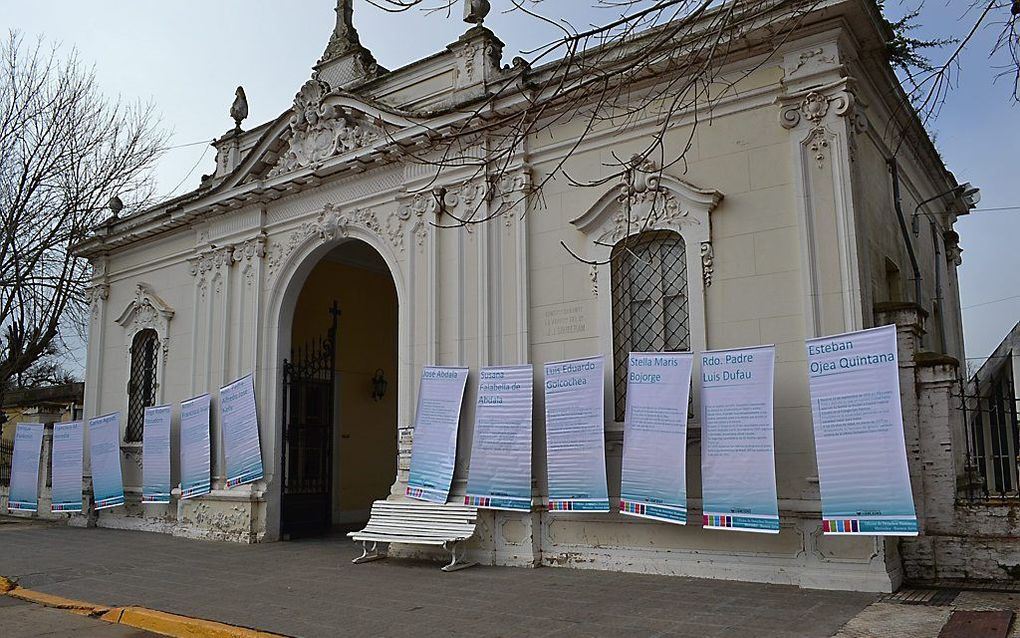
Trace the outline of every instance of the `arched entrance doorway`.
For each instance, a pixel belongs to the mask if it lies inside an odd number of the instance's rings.
[[[353,239],[340,244],[321,257],[308,274],[297,297],[290,332],[290,356],[284,363],[281,460],[282,476],[280,515],[281,536],[290,538],[361,526],[367,520],[372,501],[387,496],[396,474],[397,445],[398,305],[394,281],[383,258],[369,244]]]

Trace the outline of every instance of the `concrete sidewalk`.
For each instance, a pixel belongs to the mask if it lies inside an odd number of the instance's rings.
[[[0,527],[0,574],[36,591],[113,606],[133,605],[294,636],[322,637],[351,636],[682,636],[829,637],[878,597],[868,594],[803,590],[793,587],[555,568],[525,569],[477,567],[451,574],[441,572],[437,564],[390,560],[353,566],[349,561],[361,551],[343,538],[246,545],[186,540],[159,534],[40,525]]]
[[[158,634],[127,627],[109,624],[104,621],[60,611],[10,597],[0,595],[0,627],[4,638],[25,638],[39,636],[78,638],[159,638]]]

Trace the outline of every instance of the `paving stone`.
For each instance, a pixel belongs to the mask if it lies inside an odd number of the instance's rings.
[[[537,569],[478,567],[451,574],[441,572],[436,563],[390,560],[354,566],[349,561],[361,551],[343,537],[254,545],[240,545],[189,540],[163,535],[118,530],[53,527],[23,527],[4,530],[0,575],[16,578],[42,591],[108,605],[136,604],[156,609],[302,637],[369,636],[618,636],[625,635],[670,636],[757,635],[764,630],[778,635],[827,637],[879,597],[871,594],[801,590],[796,587],[544,567]]]

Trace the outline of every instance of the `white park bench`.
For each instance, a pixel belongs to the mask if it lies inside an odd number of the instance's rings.
[[[474,535],[477,522],[477,509],[471,506],[452,504],[438,504],[415,501],[396,501],[378,500],[373,503],[369,521],[364,529],[347,535],[363,546],[363,555],[351,561],[357,564],[385,558],[387,553],[378,549],[380,543],[388,545],[393,543],[440,546],[451,554],[451,562],[443,567],[442,571],[451,572],[472,566],[477,563],[464,561],[464,550],[458,551],[460,544]]]

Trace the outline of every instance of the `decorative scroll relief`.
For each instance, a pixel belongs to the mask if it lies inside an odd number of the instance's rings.
[[[527,210],[527,201],[533,189],[532,174],[529,166],[525,166],[520,169],[504,173],[494,180],[490,199],[496,202],[498,215],[502,215],[507,230],[511,229],[515,220],[523,217]]]
[[[590,237],[599,251],[608,253],[616,243],[628,236],[650,230],[670,230],[682,234],[689,246],[700,246],[704,287],[711,286],[714,269],[714,256],[711,245],[710,214],[724,197],[717,191],[700,189],[664,174],[649,160],[631,172],[630,179],[624,178],[620,186],[602,197],[589,211],[570,222]]]
[[[189,260],[191,274],[196,278],[196,282],[200,295],[203,299],[208,291],[210,283],[217,284],[221,281],[220,271],[233,265],[235,246],[226,246],[209,250]]]
[[[287,235],[286,239],[281,242],[274,241],[266,252],[268,276],[272,278],[281,270],[284,263],[299,246],[310,239],[317,238],[323,241],[333,241],[350,236],[351,227],[360,227],[388,240],[398,250],[404,250],[404,232],[405,224],[411,213],[404,208],[387,214],[381,215],[371,209],[346,209],[331,203],[326,205],[314,220],[306,222]]]
[[[154,292],[150,286],[144,283],[137,283],[135,295],[115,321],[119,325],[125,329],[125,334],[128,364],[130,370],[130,349],[135,334],[145,329],[153,329],[157,334],[161,343],[162,358],[160,365],[164,362],[169,348],[169,324],[175,313],[174,309],[158,296]]]
[[[339,105],[326,103],[331,91],[330,86],[324,81],[313,78],[305,83],[296,96],[288,128],[283,137],[289,146],[267,176],[273,177],[319,163],[336,155],[365,147],[380,139],[382,131],[358,121],[353,110]]]
[[[86,289],[86,299],[89,305],[93,319],[98,319],[99,314],[103,303],[108,299],[110,286],[104,283],[97,283]]]
[[[711,241],[705,241],[701,243],[701,255],[703,280],[705,288],[711,287],[714,272],[714,250]]]
[[[261,234],[256,237],[245,241],[234,248],[232,255],[233,262],[241,264],[241,271],[245,278],[246,283],[249,287],[253,285],[256,271],[255,264],[266,256],[266,246],[267,240],[265,234]]]
[[[826,129],[826,124],[840,118],[845,118],[848,128],[848,142],[851,161],[855,161],[857,148],[856,137],[867,130],[867,119],[864,110],[867,106],[855,93],[853,78],[844,78],[830,84],[780,97],[779,101],[782,106],[780,113],[780,122],[784,128],[795,129],[805,121],[810,128],[804,144],[810,151],[818,167],[823,168],[828,155],[830,134]]]
[[[146,283],[138,283],[133,298],[115,321],[130,332],[135,332],[147,328],[152,328],[165,335],[167,326],[175,313],[174,309],[154,293]]]

